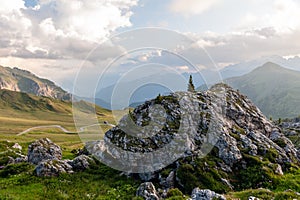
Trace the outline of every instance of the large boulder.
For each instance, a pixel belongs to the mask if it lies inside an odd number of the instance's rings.
[[[62,160],[52,159],[54,160],[49,160],[43,161],[38,164],[35,169],[35,174],[38,176],[42,177],[46,177],[57,176],[62,173],[73,173],[73,170],[71,165],[69,165],[67,161],[63,160]]]
[[[152,183],[153,182],[147,182],[143,183],[139,186],[137,190],[136,195],[142,197],[146,200],[158,200],[160,199],[155,187]]]
[[[206,189],[202,190],[198,188],[195,188],[192,192],[191,198],[193,199],[191,200],[226,200],[226,198],[222,195],[218,194],[213,191]]]
[[[155,99],[147,101],[122,118],[117,126],[106,132],[103,141],[98,141],[87,143],[86,148],[92,154],[111,165],[117,167],[121,170],[125,169],[130,173],[140,173],[141,180],[153,181],[159,179],[160,187],[164,189],[174,185],[181,188],[186,193],[191,193],[194,188],[200,186],[211,187],[215,191],[221,193],[234,189],[242,189],[266,187],[266,183],[271,183],[274,176],[269,177],[270,173],[281,174],[290,169],[291,164],[300,164],[300,153],[291,141],[285,136],[280,128],[267,119],[257,107],[245,96],[224,84],[217,84],[207,91],[194,93],[188,92],[178,92],[165,96],[159,96]],[[263,174],[254,179],[250,178],[252,174]],[[161,106],[158,112],[152,112],[153,108]],[[169,171],[175,172],[168,179]],[[251,180],[246,182],[242,178]],[[169,182],[175,179],[175,183]]]
[[[43,139],[38,140],[29,145],[28,150],[28,162],[29,162],[36,165],[43,161],[48,160],[53,160],[55,159],[60,160],[62,157],[62,152],[60,147],[47,138],[43,138]]]

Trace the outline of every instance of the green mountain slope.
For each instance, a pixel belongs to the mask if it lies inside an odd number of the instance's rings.
[[[15,134],[25,130],[29,128],[37,126],[52,125],[60,125],[68,130],[75,131],[74,121],[72,111],[72,102],[55,99],[48,97],[41,97],[30,94],[0,89],[0,133],[11,134]],[[112,121],[111,112],[96,105],[95,109],[100,121]],[[85,112],[88,110],[94,110],[94,105],[90,103],[83,101],[78,101],[76,106],[79,111]]]
[[[32,94],[39,96],[44,96],[65,100],[71,100],[71,95],[56,85],[51,81],[44,79],[38,77],[28,71],[15,68],[4,67],[0,66],[0,89],[6,89],[8,90],[24,92]]]
[[[262,66],[243,76],[229,79],[228,78],[225,82],[232,86],[234,88],[239,90],[250,98],[261,110],[266,116],[276,118],[290,118],[298,116],[300,113],[300,72],[287,69],[273,63],[269,62]]]
[[[4,109],[7,113],[9,109],[15,112],[34,112],[38,111],[43,112],[54,112],[59,113],[70,114],[71,112],[71,104],[68,102],[58,100],[49,98],[50,97],[40,97],[25,93],[18,92],[6,90],[0,90],[0,109]]]

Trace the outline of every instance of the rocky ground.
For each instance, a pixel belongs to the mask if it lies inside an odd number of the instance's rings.
[[[28,146],[28,155],[22,155],[21,153],[22,147],[16,142],[9,151],[11,152],[11,156],[8,156],[8,162],[0,168],[5,168],[5,165],[14,164],[25,162],[35,165],[34,173],[38,176],[45,177],[57,176],[62,173],[73,173],[77,171],[82,171],[89,168],[90,164],[94,164],[94,159],[85,155],[80,155],[72,160],[62,160],[62,151],[60,147],[47,138],[43,138],[34,142]]]
[[[296,118],[291,119],[287,119],[281,120],[281,119],[275,122],[283,131],[286,137],[288,137],[294,144],[296,148],[300,151],[300,118],[298,117]]]

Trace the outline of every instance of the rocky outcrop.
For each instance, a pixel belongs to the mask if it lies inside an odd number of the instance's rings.
[[[279,127],[281,127],[286,137],[290,138],[295,145],[295,146],[298,150],[299,156],[300,158],[300,123],[300,119],[298,116],[297,118],[280,120],[274,122],[277,123]]]
[[[194,200],[226,200],[226,198],[222,195],[218,194],[213,191],[207,189],[203,190],[199,189],[200,188],[195,188],[192,192],[191,199]]]
[[[168,96],[160,96],[139,106],[129,115],[124,117],[117,126],[106,132],[103,142],[91,142],[86,147],[90,152],[105,162],[118,166],[122,170],[132,170],[132,172],[142,173],[143,180],[160,179],[162,189],[168,187],[166,183],[168,174],[163,171],[174,171],[175,173],[174,183],[169,184],[185,189],[192,183],[188,180],[183,180],[185,176],[192,176],[196,186],[203,183],[200,177],[210,173],[217,178],[203,177],[204,180],[216,179],[216,183],[211,181],[210,185],[222,183],[220,191],[230,190],[234,187],[260,187],[265,183],[269,181],[266,173],[281,174],[288,169],[291,163],[299,164],[300,154],[291,141],[283,134],[282,130],[266,118],[261,112],[248,98],[224,84],[217,84],[207,91],[195,93],[185,92],[177,92]],[[245,184],[237,177],[241,176],[240,171],[248,170],[264,174],[249,185]],[[234,184],[229,182],[235,177]],[[152,111],[159,104],[159,109]],[[192,187],[185,192],[191,192]],[[212,174],[220,172],[217,176]],[[125,167],[132,164],[131,168]],[[141,157],[135,157],[138,153]],[[130,123],[131,118],[134,124]]]
[[[53,160],[49,160],[43,161],[38,164],[35,169],[35,174],[38,176],[49,177],[53,176],[57,176],[62,173],[73,173],[73,169],[71,165],[66,161],[54,159]]]
[[[150,182],[147,182],[143,183],[139,186],[137,190],[136,195],[142,197],[146,200],[158,200],[160,199],[156,190],[155,186]]]
[[[62,173],[72,173],[75,171],[83,171],[89,168],[91,164],[95,164],[95,161],[91,158],[85,155],[81,155],[77,157],[72,160],[61,160],[62,156],[62,152],[60,147],[47,138],[45,138],[36,141],[29,145],[28,150],[28,162],[36,165],[35,172],[36,176],[57,176]]]
[[[60,147],[47,138],[43,138],[43,139],[38,140],[29,145],[28,150],[28,162],[29,162],[36,165],[43,161],[48,160],[53,160],[55,159],[60,160],[62,157],[62,152]]]

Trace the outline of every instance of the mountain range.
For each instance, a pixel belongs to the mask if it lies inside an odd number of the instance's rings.
[[[285,59],[275,56],[271,58],[286,65],[289,62],[289,69],[280,65],[270,62],[265,63],[260,66],[256,66],[255,63],[260,63],[266,59],[263,59],[251,62],[243,66],[248,66],[249,68],[237,65],[225,68],[220,72],[223,73],[236,70],[245,75],[225,79],[224,82],[248,96],[261,110],[266,116],[274,118],[290,118],[297,117],[300,113],[300,106],[298,105],[300,101],[300,72],[292,69],[298,69],[298,66],[292,67],[292,64],[296,62],[300,58],[296,57],[292,59]],[[5,89],[13,91],[18,91],[39,96],[45,96],[62,100],[71,100],[71,95],[53,82],[46,79],[40,78],[28,71],[16,68],[0,67],[0,89]],[[122,109],[128,106],[133,107],[140,105],[145,101],[154,98],[159,94],[166,95],[173,91],[163,86],[156,84],[146,84],[136,89],[127,103],[120,100],[120,105],[114,105],[114,109]],[[95,103],[101,107],[108,109],[112,109],[111,104],[111,99],[115,85],[111,85],[100,89],[96,94],[96,98],[78,97],[78,99]],[[122,83],[122,87],[132,87],[140,82],[132,80]],[[172,75],[170,78],[167,74],[163,74],[156,78],[157,81],[170,79],[176,77]],[[198,84],[204,83],[202,77],[195,76]],[[126,97],[126,91],[124,90],[119,96]],[[183,88],[180,83],[181,90],[185,90],[184,86]],[[203,90],[206,86],[197,88]],[[188,77],[188,74],[184,74],[183,77]],[[248,73],[244,70],[252,70]],[[234,72],[231,76],[235,76]]]
[[[260,66],[261,66],[266,63],[269,62],[275,63],[285,68],[293,70],[300,71],[300,57],[298,56],[292,57],[287,59],[283,57],[275,55],[272,56],[264,57],[248,61],[242,62],[235,64],[229,65],[219,71],[223,79],[227,79],[229,78],[241,76],[251,72],[253,70]]]
[[[58,99],[71,101],[71,95],[53,82],[46,79],[44,79],[40,78],[28,71],[16,68],[12,68],[0,66],[0,89],[5,89],[13,91],[23,92],[36,95],[39,96],[45,96]]]
[[[266,116],[276,118],[291,118],[299,116],[300,112],[300,72],[285,68],[278,65],[274,63],[269,62],[255,69],[249,73],[239,77],[230,78],[225,80],[225,82],[242,93],[248,96],[261,110]]]

